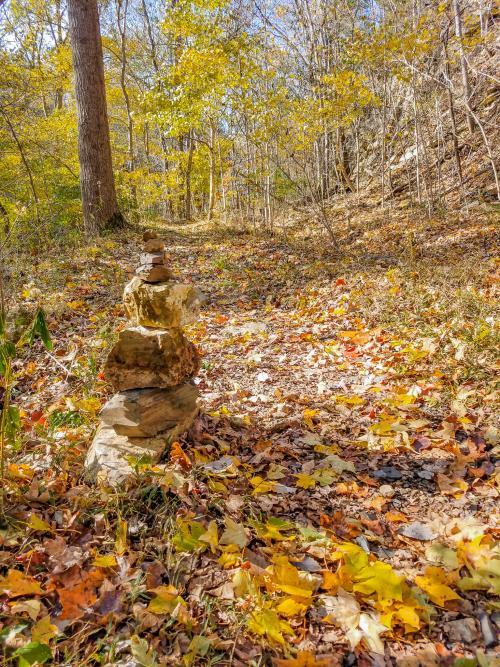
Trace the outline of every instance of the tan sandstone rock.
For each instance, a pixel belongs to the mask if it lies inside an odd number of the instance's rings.
[[[148,283],[156,283],[169,281],[174,279],[174,275],[169,268],[161,264],[155,265],[147,264],[143,264],[136,269],[136,276]]]
[[[150,253],[159,252],[163,252],[165,248],[165,244],[162,240],[158,238],[153,238],[155,239],[150,239],[145,242],[144,248],[145,252]]]
[[[171,429],[150,438],[134,438],[120,434],[111,426],[101,424],[87,453],[85,464],[86,475],[89,480],[103,482],[112,486],[119,484],[134,474],[134,461],[146,463],[158,461],[165,450],[190,427],[193,418],[191,415]]]
[[[116,391],[152,387],[165,388],[177,386],[196,374],[199,369],[199,356],[195,346],[185,338],[181,331],[176,329],[166,330],[137,326],[124,329],[120,332],[118,340],[110,352],[104,368],[105,376]]]
[[[116,394],[104,405],[100,415],[101,422],[108,426],[112,426],[119,435],[124,435],[134,438],[152,437],[159,433],[173,428],[178,424],[194,418],[197,412],[198,389],[192,384],[186,383],[169,389],[149,388],[124,391]]]
[[[124,291],[123,300],[126,312],[133,324],[150,327],[178,328],[195,322],[198,318],[203,296],[197,288],[189,284],[170,282],[162,284],[150,284],[135,276],[126,286]]]

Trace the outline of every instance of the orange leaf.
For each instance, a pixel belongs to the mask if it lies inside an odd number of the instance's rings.
[[[95,569],[87,573],[81,573],[86,576],[78,581],[75,585],[57,590],[62,608],[59,620],[68,620],[73,621],[83,617],[97,600],[97,590],[104,579],[104,575],[101,570]]]
[[[6,576],[0,579],[0,595],[4,594],[11,598],[13,598],[28,595],[42,595],[44,592],[40,585],[33,577],[29,576],[18,570],[11,569]]]
[[[182,468],[186,470],[190,469],[192,467],[192,463],[190,459],[187,455],[182,449],[179,442],[175,441],[172,445],[170,452],[170,460],[175,463],[175,462],[179,463]]]

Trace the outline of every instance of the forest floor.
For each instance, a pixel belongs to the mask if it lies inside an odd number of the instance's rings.
[[[7,663],[13,655],[21,666],[45,662],[68,665],[211,665],[304,667],[344,665],[498,665],[496,638],[500,621],[499,471],[495,466],[500,437],[495,414],[498,333],[494,319],[499,280],[494,227],[484,210],[469,216],[418,221],[361,208],[336,229],[344,251],[340,257],[330,251],[323,237],[300,222],[272,236],[210,225],[156,225],[169,250],[174,272],[199,286],[209,299],[199,323],[187,331],[203,354],[199,382],[202,411],[190,432],[159,466],[137,465],[137,478],[124,490],[96,489],[84,482],[83,461],[100,409],[111,391],[99,371],[116,331],[126,323],[120,295],[137,262],[143,228],[111,236],[74,252],[52,252],[19,261],[23,276],[16,297],[26,309],[43,304],[55,348],[48,354],[37,342],[17,364],[13,400],[21,409],[21,431],[15,451],[9,451],[5,490],[8,521],[0,530],[0,638]]]

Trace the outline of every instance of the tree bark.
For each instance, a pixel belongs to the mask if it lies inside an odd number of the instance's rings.
[[[75,93],[78,117],[78,147],[80,167],[80,176],[85,230],[88,235],[98,233],[104,229],[121,226],[125,223],[118,207],[114,182],[106,101],[103,59],[97,0],[68,0],[68,11],[75,80]]]

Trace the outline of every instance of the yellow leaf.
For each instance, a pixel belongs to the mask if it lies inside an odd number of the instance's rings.
[[[127,548],[127,537],[128,525],[126,520],[119,519],[117,523],[116,532],[115,547],[116,553],[120,556],[124,554]]]
[[[312,476],[306,473],[300,473],[293,475],[297,478],[296,486],[300,488],[306,489],[311,488],[316,486],[317,480]]]
[[[147,610],[156,614],[171,614],[177,606],[180,600],[177,589],[173,585],[160,586],[150,591],[156,595],[149,603]]]
[[[307,573],[301,572],[291,564],[286,556],[278,556],[273,565],[266,569],[272,576],[270,583],[271,587],[292,596],[307,600],[311,597],[316,583],[308,577]]]
[[[225,521],[226,527],[220,539],[220,544],[227,545],[236,545],[241,548],[244,548],[248,543],[248,537],[245,529],[243,525],[236,522],[229,517],[227,517]]]
[[[261,493],[267,493],[276,489],[277,481],[270,481],[266,480],[259,476],[255,476],[250,479],[250,482],[254,488],[252,494],[255,495]]]
[[[315,425],[313,421],[312,421],[314,416],[315,417],[319,415],[320,411],[316,409],[305,409],[303,412],[303,418],[305,423],[310,430],[315,430]]]
[[[298,602],[291,597],[281,601],[277,608],[278,613],[284,616],[289,617],[293,617],[304,613],[307,609],[307,605]]]
[[[206,532],[199,537],[199,541],[207,543],[210,547],[212,553],[215,553],[219,544],[218,535],[218,530],[216,521],[212,520],[209,524]]]
[[[40,612],[41,606],[40,600],[36,599],[18,601],[14,603],[11,603],[11,613],[16,614],[27,613],[30,618],[35,621],[37,617]]]
[[[18,570],[10,569],[5,577],[0,578],[0,594],[6,594],[9,598],[13,598],[28,595],[42,595],[44,592],[40,585],[33,577],[29,576]]]
[[[330,658],[316,658],[310,651],[298,651],[296,658],[288,659],[275,659],[274,662],[275,667],[330,667],[334,664]]]
[[[51,623],[51,620],[49,614],[39,620],[32,628],[32,642],[38,642],[44,644],[49,644],[52,639],[56,637],[59,633],[57,626]]]
[[[248,629],[252,632],[260,636],[266,636],[268,640],[282,645],[285,643],[283,634],[295,635],[293,631],[287,622],[280,619],[276,611],[269,609],[264,609],[252,612],[251,616],[247,624]]]
[[[37,515],[32,513],[29,520],[28,527],[32,530],[36,532],[54,532],[51,526]]]
[[[422,590],[426,592],[430,600],[439,606],[444,608],[446,601],[457,600],[461,600],[460,596],[448,586],[451,578],[442,568],[433,566],[427,567],[423,576],[417,576],[414,581]]]
[[[107,555],[102,555],[95,558],[93,562],[93,566],[104,568],[112,568],[117,566],[117,562],[116,557],[112,554],[105,554]]]

